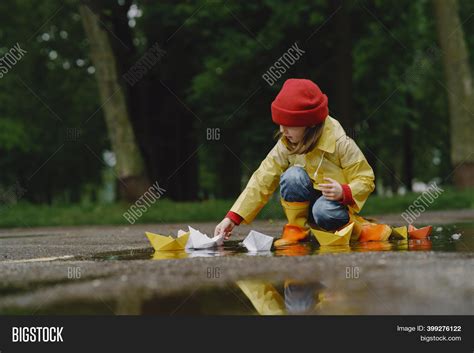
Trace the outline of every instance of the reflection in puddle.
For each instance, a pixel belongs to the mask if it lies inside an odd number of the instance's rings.
[[[431,250],[433,247],[433,242],[429,239],[412,239],[414,240],[409,240],[408,245],[409,250]]]
[[[252,280],[239,280],[235,284],[222,287],[208,289],[166,297],[157,297],[143,302],[140,314],[151,315],[230,315],[309,315],[319,314],[320,306],[325,300],[324,293],[326,288],[324,284],[318,281],[310,282],[305,282],[294,280],[288,280],[274,283],[266,280],[250,279]]]
[[[239,240],[226,241],[223,246],[208,249],[198,250],[163,251],[153,251],[153,249],[131,250],[116,252],[103,253],[94,255],[91,259],[98,260],[145,260],[149,259],[158,260],[181,259],[197,257],[240,256],[294,256],[317,255],[332,253],[365,252],[370,251],[425,251],[429,250],[436,251],[472,251],[474,239],[474,224],[460,224],[462,225],[439,226],[434,229],[432,236],[428,239],[392,240],[380,242],[355,242],[348,245],[339,245],[319,246],[315,240],[307,243],[302,243],[279,248],[264,252],[248,252]],[[453,240],[452,234],[463,234],[459,240]]]
[[[289,245],[277,248],[274,252],[275,256],[303,256],[312,254],[314,251],[314,244],[310,243],[299,243],[301,244],[297,244]]]
[[[351,244],[353,245],[346,245],[326,246],[322,246],[318,248],[315,250],[315,254],[339,253],[344,253],[349,252],[354,250],[356,246],[356,244]]]
[[[368,242],[356,243],[352,248],[353,251],[361,251],[359,252],[368,251],[382,251],[395,250],[395,249],[392,243],[388,241],[381,241],[379,242]]]
[[[322,301],[324,285],[320,282],[304,282],[293,280],[286,280],[283,284],[283,290],[278,290],[272,283],[258,280],[241,280],[236,283],[237,285],[250,301],[258,314],[263,315],[307,314],[312,314],[317,313],[318,306]]]
[[[400,313],[399,304],[409,311],[416,312],[416,304],[410,308],[411,303],[407,303],[401,297],[393,298],[384,294],[372,284],[362,280],[342,278],[328,278],[328,282],[320,280],[303,281],[292,279],[274,282],[270,280],[250,279],[240,280],[226,286],[214,287],[182,292],[168,296],[154,297],[143,302],[139,310],[133,314],[152,315],[368,315],[393,314]],[[403,293],[414,301],[416,291],[408,290]],[[424,296],[423,301],[430,300],[429,296]],[[450,304],[448,298],[445,304]]]

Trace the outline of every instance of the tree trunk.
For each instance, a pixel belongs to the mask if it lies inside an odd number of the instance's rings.
[[[115,171],[119,179],[119,191],[122,199],[132,202],[141,196],[150,185],[145,170],[143,159],[137,144],[132,126],[130,121],[125,98],[117,73],[116,61],[109,38],[108,33],[99,20],[98,16],[87,5],[80,5],[80,11],[84,28],[89,42],[91,59],[95,67],[100,96],[112,149],[116,157]]]
[[[473,122],[474,114],[474,97],[472,79],[467,49],[461,22],[458,15],[458,0],[433,0],[434,11],[439,41],[442,53],[449,104],[451,149],[451,155],[454,171],[454,184],[460,188],[474,186],[474,126]]]

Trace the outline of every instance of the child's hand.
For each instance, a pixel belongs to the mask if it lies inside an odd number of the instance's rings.
[[[325,176],[324,180],[330,182],[325,184],[320,183],[319,185],[321,189],[322,193],[322,194],[327,200],[338,201],[342,199],[343,199],[343,191],[342,187],[338,182],[333,179],[326,177]]]
[[[230,237],[232,231],[235,226],[235,223],[231,220],[229,218],[225,217],[216,227],[215,229],[214,236],[223,235],[226,241]]]

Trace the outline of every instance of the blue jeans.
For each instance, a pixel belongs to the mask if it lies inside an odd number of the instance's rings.
[[[349,222],[349,214],[347,206],[344,205],[337,201],[330,201],[323,197],[320,191],[313,188],[312,182],[305,170],[301,167],[294,166],[287,169],[280,177],[280,195],[285,201],[294,202],[310,201],[309,221],[315,223],[320,227],[329,231],[335,230],[343,226]]]

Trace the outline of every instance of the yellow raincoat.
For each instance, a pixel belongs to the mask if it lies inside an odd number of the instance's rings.
[[[232,207],[231,211],[241,216],[245,225],[253,221],[278,186],[281,174],[291,166],[299,166],[304,168],[313,182],[313,188],[320,190],[318,183],[325,183],[323,178],[328,177],[333,179],[342,184],[349,184],[355,204],[348,206],[351,213],[358,213],[375,187],[374,182],[374,174],[364,155],[354,141],[347,135],[338,121],[332,117],[328,116],[324,124],[322,133],[314,149],[306,154],[290,155],[283,139],[279,140],[250,178],[249,182]]]

